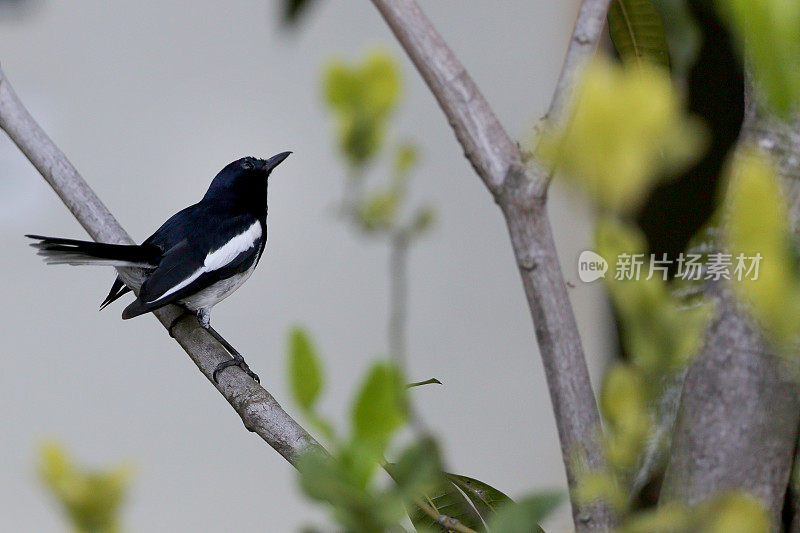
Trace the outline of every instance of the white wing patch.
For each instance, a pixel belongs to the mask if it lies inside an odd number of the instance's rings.
[[[208,254],[205,259],[203,268],[207,272],[219,269],[223,267],[229,263],[241,253],[254,246],[256,242],[262,235],[261,223],[257,221],[242,233],[234,237],[220,248]]]
[[[262,234],[261,223],[257,221],[243,232],[235,236],[222,246],[216,250],[207,255],[202,266],[188,277],[168,290],[158,298],[147,304],[153,304],[182,289],[191,283],[204,273],[213,271],[224,267],[243,252],[253,247]]]

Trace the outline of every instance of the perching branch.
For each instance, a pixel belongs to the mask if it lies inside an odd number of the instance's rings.
[[[497,119],[472,79],[414,0],[372,0],[437,99],[474,169],[492,194],[505,216],[518,268],[521,275],[534,325],[554,409],[569,486],[573,489],[583,466],[580,457],[591,470],[605,470],[605,460],[599,437],[601,430],[600,420],[573,311],[567,293],[546,211],[546,196],[549,171],[541,166],[524,164],[519,150]],[[568,54],[557,99],[569,90],[585,57],[592,51],[599,37],[609,0],[584,0]],[[577,529],[610,529],[614,517],[604,505],[589,505],[573,500],[573,515]]]
[[[38,170],[93,239],[99,242],[130,244],[134,242],[68,160],[27,111],[0,69],[0,126]],[[271,394],[237,368],[228,370],[220,375],[220,383],[214,385],[236,411],[248,429],[256,433],[293,465],[308,446],[318,446],[315,440],[294,420],[284,411]],[[187,315],[176,324],[172,331],[175,338],[210,382],[213,371],[219,363],[230,358],[225,349],[201,327],[193,316]],[[168,327],[183,312],[176,306],[171,305],[153,312],[164,327]],[[118,269],[125,281],[137,290],[141,280],[135,269]]]

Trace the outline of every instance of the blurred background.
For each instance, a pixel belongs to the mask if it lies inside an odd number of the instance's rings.
[[[266,157],[287,149],[295,152],[270,179],[269,246],[260,267],[245,288],[215,308],[214,324],[246,357],[266,388],[293,414],[286,383],[286,331],[299,322],[312,332],[327,369],[329,383],[322,410],[344,420],[351,394],[370,359],[386,354],[387,251],[335,217],[348,167],[336,150],[334,126],[322,100],[321,74],[330,59],[359,60],[376,45],[394,55],[402,69],[404,95],[388,140],[414,139],[421,151],[410,192],[413,202],[430,202],[437,210],[437,224],[412,248],[409,263],[408,379],[438,378],[444,385],[419,388],[412,392],[421,415],[440,435],[450,470],[477,477],[515,496],[533,490],[566,486],[552,411],[526,303],[501,214],[465,158],[437,104],[370,2],[321,2],[310,8],[296,29],[282,26],[280,2],[186,0],[162,3],[32,0],[0,3],[0,63],[22,100],[135,240],[143,240],[173,212],[198,200],[219,168],[244,155]],[[63,531],[64,520],[36,476],[36,446],[47,437],[61,440],[83,464],[103,466],[128,458],[136,468],[122,523],[131,531],[256,530],[292,531],[322,515],[298,494],[294,469],[250,432],[151,316],[122,323],[121,304],[96,312],[114,276],[110,268],[46,268],[23,239],[24,232],[84,238],[84,231],[6,136],[0,137],[0,221],[2,321],[6,366],[0,374],[0,531]],[[510,134],[525,140],[546,109],[565,51],[578,2],[426,0],[421,5],[470,72]],[[557,185],[549,204],[560,255],[595,380],[611,347],[608,312],[601,286],[577,282],[576,256],[591,245],[591,222],[588,208]],[[547,525],[557,531],[571,527],[566,503]]]

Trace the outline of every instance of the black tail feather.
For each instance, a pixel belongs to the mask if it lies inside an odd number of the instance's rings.
[[[119,298],[125,294],[131,291],[131,289],[125,285],[121,279],[117,277],[114,282],[105,300],[101,303],[100,310],[102,310],[111,303]]]
[[[34,235],[26,235],[26,237],[37,240],[30,245],[38,250],[38,255],[43,256],[48,264],[97,265],[125,266],[134,267],[156,267],[161,257],[161,250],[153,245],[126,245],[99,243],[94,242]]]

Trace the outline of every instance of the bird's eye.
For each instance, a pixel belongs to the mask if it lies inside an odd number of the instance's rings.
[[[242,165],[242,168],[245,170],[252,170],[254,167],[253,163],[249,161],[245,161]]]

